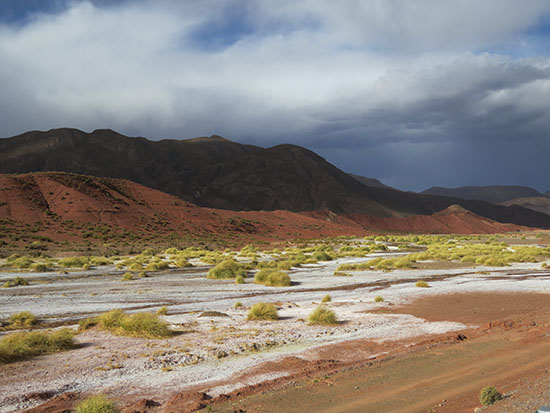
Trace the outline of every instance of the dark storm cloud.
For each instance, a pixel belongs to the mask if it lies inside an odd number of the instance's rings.
[[[524,183],[546,191],[549,168],[542,154],[548,150],[550,123],[550,59],[547,53],[550,6],[547,1],[469,0],[459,2],[384,0],[330,2],[321,0],[285,1],[280,2],[235,0],[222,3],[213,0],[69,1],[17,2],[6,0],[0,9],[0,88],[0,136],[13,135],[31,129],[71,126],[87,130],[109,127],[123,133],[158,138],[220,134],[238,141],[267,146],[285,142],[308,146],[345,170],[378,178],[401,188],[421,189],[426,186],[495,183]]]

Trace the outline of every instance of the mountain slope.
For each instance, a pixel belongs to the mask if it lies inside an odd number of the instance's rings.
[[[431,216],[415,216],[400,218],[377,218],[362,214],[335,214],[329,211],[314,211],[299,213],[284,211],[244,211],[240,212],[199,207],[157,190],[151,189],[127,180],[94,177],[68,173],[49,172],[17,175],[0,175],[0,222],[2,226],[0,241],[5,254],[9,248],[28,247],[33,240],[40,239],[49,242],[75,242],[105,245],[109,243],[130,248],[146,245],[158,245],[159,240],[167,245],[212,242],[220,242],[224,245],[241,245],[260,240],[275,241],[285,239],[346,235],[360,236],[377,231],[452,233],[490,233],[516,231],[524,228],[511,224],[502,224],[478,216],[459,207],[452,207]]]
[[[129,179],[143,185],[171,194],[197,205],[221,209],[240,210],[281,210],[298,211],[329,210],[341,214],[365,214],[381,218],[433,214],[457,203],[478,215],[501,222],[550,229],[550,216],[517,206],[508,207],[491,204],[487,202],[403,192],[389,188],[379,188],[363,185],[356,179],[340,170],[313,152],[295,145],[281,145],[266,149],[254,146],[238,144],[216,136],[186,140],[170,140],[152,141],[142,138],[130,138],[109,130],[98,130],[89,134],[73,129],[58,129],[45,132],[30,132],[14,137],[0,140],[0,151],[2,158],[0,173],[14,173],[58,170],[97,176]]]
[[[530,209],[546,214],[550,214],[550,198],[543,196],[538,197],[532,197],[518,198],[502,203],[502,205],[510,206],[515,205]]]
[[[379,180],[374,178],[365,177],[360,175],[350,173],[348,174],[357,180],[364,185],[373,187],[394,189],[393,188],[384,184]]]
[[[502,203],[516,198],[531,197],[538,197],[543,195],[532,188],[524,186],[504,186],[496,185],[494,186],[467,186],[455,188],[432,187],[422,192],[422,194],[434,195],[450,197],[455,197],[468,200],[482,200],[494,203]]]

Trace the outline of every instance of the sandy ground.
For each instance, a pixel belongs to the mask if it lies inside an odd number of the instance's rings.
[[[459,268],[404,270],[387,273],[367,271],[354,273],[354,277],[333,277],[333,273],[338,264],[358,259],[343,259],[333,262],[305,266],[290,272],[294,285],[286,288],[265,287],[248,282],[242,285],[205,278],[207,268],[194,268],[155,274],[151,277],[129,282],[121,282],[121,272],[111,268],[63,275],[51,273],[24,275],[32,281],[30,286],[0,290],[0,319],[18,311],[30,310],[46,322],[73,324],[79,319],[115,308],[134,310],[155,310],[164,304],[169,308],[166,318],[180,334],[170,339],[155,340],[120,337],[92,329],[77,336],[78,349],[2,366],[0,380],[0,411],[7,412],[38,406],[46,400],[67,392],[75,392],[75,400],[85,394],[104,392],[128,406],[144,398],[153,400],[158,405],[143,410],[185,411],[201,405],[201,400],[180,396],[206,393],[205,400],[214,397],[223,412],[225,394],[231,394],[231,403],[246,394],[308,376],[324,374],[311,385],[330,395],[321,385],[326,374],[352,374],[349,379],[330,379],[332,384],[354,382],[357,373],[343,371],[356,364],[393,360],[403,352],[422,351],[422,346],[455,341],[461,331],[470,336],[488,322],[512,316],[520,317],[546,306],[546,294],[550,292],[550,271],[540,269],[540,264],[519,264],[504,268]],[[303,321],[327,292],[333,297],[329,305],[337,314],[341,324],[333,327],[309,326]],[[277,302],[281,319],[276,322],[246,322],[246,307],[259,301]],[[278,408],[280,401],[266,397],[263,411],[298,411],[299,404]],[[368,398],[365,394],[360,403],[342,411],[367,411],[361,408]],[[220,311],[227,317],[201,317],[202,311]],[[413,284],[419,279],[427,280],[431,288],[418,288]],[[497,301],[468,299],[480,293]],[[291,387],[310,393],[307,382]],[[511,340],[503,338],[502,345],[512,354]],[[430,398],[422,401],[423,412],[432,405]],[[479,343],[480,359],[486,360],[483,345]],[[488,347],[500,352],[496,338]],[[245,309],[233,309],[235,301],[241,301]],[[335,396],[333,406],[347,406]],[[326,399],[319,409],[333,409]],[[384,296],[384,303],[373,303],[377,295]],[[257,411],[243,401],[244,411]],[[0,280],[14,277],[9,273],[0,275]],[[467,340],[457,344],[465,347],[474,341]],[[363,374],[375,374],[368,367]],[[411,373],[422,370],[411,366]],[[426,365],[431,366],[434,361],[426,359]],[[426,370],[426,377],[436,374]],[[75,404],[69,396],[67,404]]]

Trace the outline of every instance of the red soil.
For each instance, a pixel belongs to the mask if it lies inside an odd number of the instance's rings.
[[[246,243],[255,240],[275,241],[273,240],[345,235],[363,235],[374,232],[471,233],[491,233],[515,231],[527,228],[514,225],[498,223],[453,206],[430,216],[414,216],[402,218],[376,218],[360,214],[338,215],[330,211],[304,212],[300,213],[285,211],[245,211],[239,212],[199,207],[168,194],[126,180],[94,177],[72,174],[50,172],[18,175],[0,175],[0,220],[11,225],[22,225],[40,222],[45,225],[39,233],[55,240],[70,239],[61,229],[61,223],[69,220],[81,224],[102,224],[133,231],[145,231],[156,234],[176,233],[197,236],[212,234],[225,234],[246,235]],[[82,234],[74,234],[76,240]]]

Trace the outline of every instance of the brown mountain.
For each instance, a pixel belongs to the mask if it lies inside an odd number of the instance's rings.
[[[515,205],[530,209],[546,214],[550,214],[550,198],[543,196],[533,197],[518,198],[502,203],[502,205],[510,206]]]
[[[422,192],[423,194],[436,195],[450,197],[455,197],[468,200],[482,200],[494,203],[503,203],[517,198],[532,197],[539,197],[543,194],[532,188],[524,186],[510,186],[496,185],[494,186],[467,186],[455,188],[432,187]]]
[[[350,177],[351,176],[363,184],[367,186],[382,188],[386,188],[393,189],[393,188],[384,184],[379,180],[375,178],[364,177],[364,176],[349,173]]]
[[[196,205],[229,210],[272,210],[311,211],[328,210],[341,214],[357,213],[382,218],[433,214],[456,203],[478,215],[501,222],[536,227],[550,228],[550,216],[517,206],[508,207],[495,205],[486,202],[403,192],[389,188],[378,188],[361,184],[358,180],[340,170],[309,150],[295,145],[281,145],[266,149],[255,146],[238,144],[216,136],[186,140],[170,140],[152,141],[142,138],[130,138],[109,130],[98,130],[88,134],[74,129],[57,129],[44,132],[30,132],[10,138],[0,139],[0,173],[17,173],[41,171],[62,171],[113,178],[124,178],[177,196]]]

